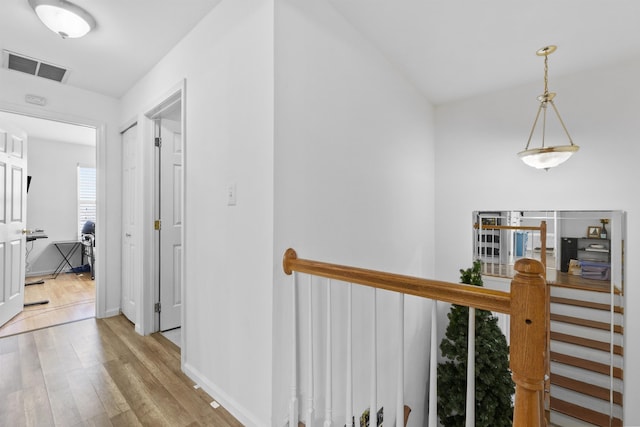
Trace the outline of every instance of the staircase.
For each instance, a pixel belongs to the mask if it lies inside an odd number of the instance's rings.
[[[600,286],[572,287],[555,284],[550,286],[551,303],[550,307],[551,329],[550,358],[551,362],[550,417],[552,425],[566,427],[583,426],[622,426],[623,356],[623,297],[618,293],[612,295],[607,281]]]

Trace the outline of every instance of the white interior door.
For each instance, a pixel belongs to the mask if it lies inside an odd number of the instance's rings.
[[[141,266],[140,260],[139,217],[136,207],[140,196],[138,192],[138,154],[140,149],[137,136],[139,132],[135,124],[122,133],[122,168],[122,217],[123,225],[122,248],[121,308],[122,313],[135,324],[137,319],[137,301],[139,293]]]
[[[161,220],[160,239],[160,330],[167,330],[176,328],[181,326],[182,293],[182,238],[183,216],[182,208],[183,174],[182,162],[183,156],[183,142],[180,120],[162,119],[161,124],[162,143],[160,149],[160,216]]]
[[[27,171],[27,137],[25,133],[4,122],[0,122],[0,292],[0,327],[23,310],[24,294],[26,237],[23,232],[26,226],[26,193]]]

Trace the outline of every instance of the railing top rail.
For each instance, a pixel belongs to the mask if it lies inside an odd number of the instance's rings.
[[[288,275],[295,271],[371,287],[462,305],[496,312],[511,313],[511,302],[510,293],[469,285],[432,280],[334,264],[298,258],[294,249],[288,249],[285,253],[283,259],[283,270]]]
[[[546,224],[543,220],[540,226],[526,226],[494,225],[482,224],[474,223],[474,228],[476,229],[483,228],[481,229],[494,230],[504,229],[513,230],[526,230],[539,231],[546,230]]]

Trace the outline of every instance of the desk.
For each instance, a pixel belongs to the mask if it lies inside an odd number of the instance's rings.
[[[73,269],[73,265],[71,263],[71,259],[81,246],[81,242],[77,241],[60,241],[56,242],[53,242],[54,247],[57,249],[62,258],[62,259],[54,271],[53,276],[54,280],[58,275],[65,268],[65,264],[69,266],[69,268]]]

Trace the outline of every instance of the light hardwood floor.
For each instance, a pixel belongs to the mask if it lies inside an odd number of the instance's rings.
[[[195,385],[180,369],[180,349],[161,335],[141,336],[135,332],[131,323],[123,315],[105,319],[88,319],[7,337],[0,339],[0,426],[204,426],[242,426],[221,406],[214,409],[211,397]]]
[[[44,279],[45,284],[25,286],[25,303],[45,300],[49,300],[48,304],[25,307],[23,311],[0,328],[0,337],[6,336],[73,321],[95,317],[95,282],[88,273],[77,274],[73,273],[64,273],[59,275],[54,280],[51,276],[35,277],[28,277],[26,283]]]

